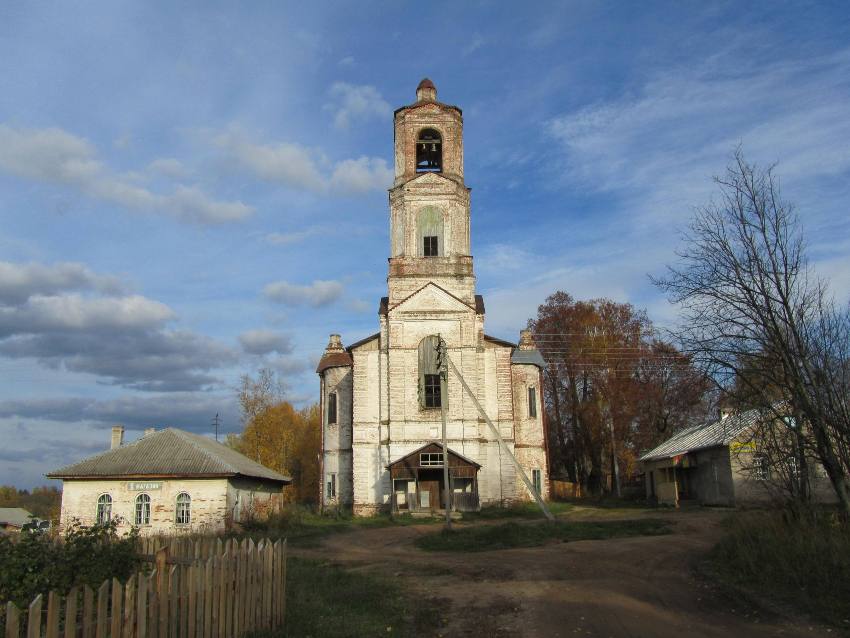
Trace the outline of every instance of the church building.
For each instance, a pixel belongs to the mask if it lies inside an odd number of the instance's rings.
[[[464,182],[463,120],[461,109],[438,101],[435,85],[427,78],[417,86],[415,102],[394,112],[395,180],[389,191],[390,249],[387,296],[379,302],[379,332],[345,347],[339,335],[333,333],[318,366],[323,423],[321,469],[323,480],[321,500],[324,507],[343,507],[363,516],[380,510],[429,511],[444,507],[444,463],[448,463],[452,509],[475,510],[483,504],[503,504],[532,498],[531,489],[548,498],[548,457],[541,389],[544,362],[528,331],[522,330],[518,345],[486,335],[484,328],[485,309],[483,297],[477,294],[470,245],[470,190]],[[441,339],[452,368],[443,387],[440,382],[441,363],[438,349]],[[448,454],[442,445],[442,408],[446,413]],[[527,477],[525,481],[509,455],[513,454]],[[495,429],[500,433],[505,445],[500,445]]]

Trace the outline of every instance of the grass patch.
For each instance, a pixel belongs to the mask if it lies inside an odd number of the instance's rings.
[[[487,525],[468,527],[421,536],[414,541],[419,548],[429,551],[445,551],[472,552],[538,546],[553,541],[567,542],[581,540],[594,540],[632,536],[669,534],[671,530],[666,522],[657,519],[593,522],[589,521],[573,522],[557,521],[553,523],[545,522],[523,524],[511,522],[500,525]]]
[[[711,567],[721,580],[749,589],[845,629],[850,628],[850,526],[841,524],[833,512],[822,510],[803,514],[782,511],[740,512],[729,517],[726,522],[726,534],[710,554]]]
[[[463,512],[463,521],[492,520],[518,518],[541,518],[544,516],[539,507],[534,501],[516,503],[503,507],[496,505],[483,506],[479,512]],[[573,508],[573,504],[551,501],[553,502],[547,502],[547,506],[552,514],[556,516],[569,511]]]
[[[416,519],[408,515],[391,516],[387,514],[380,514],[369,517],[354,517],[349,514],[338,512],[319,513],[303,506],[291,505],[266,520],[243,523],[244,531],[236,535],[240,537],[247,536],[257,538],[287,538],[290,545],[298,547],[318,547],[324,538],[332,534],[347,532],[359,528],[376,528],[417,524],[426,524],[435,521]]]
[[[287,560],[287,597],[286,620],[284,629],[253,634],[254,638],[280,638],[289,637],[338,638],[368,636],[420,636],[437,616],[434,604],[420,599],[406,599],[397,583],[386,577],[362,572],[354,572],[326,563],[293,557]]]

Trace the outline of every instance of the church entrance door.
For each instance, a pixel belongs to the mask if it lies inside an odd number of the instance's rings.
[[[419,505],[420,509],[427,509],[434,510],[442,508],[442,470],[419,470]]]

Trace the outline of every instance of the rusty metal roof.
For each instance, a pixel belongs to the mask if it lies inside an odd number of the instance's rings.
[[[756,408],[718,420],[690,427],[681,431],[640,457],[641,461],[653,460],[666,458],[705,448],[727,445],[746,430],[756,424],[762,416],[762,412]]]
[[[319,375],[326,369],[334,367],[347,367],[353,365],[353,361],[349,352],[345,351],[341,352],[326,353],[322,356],[317,367],[316,371]]]
[[[91,457],[47,474],[48,478],[118,478],[126,476],[225,477],[236,476],[258,478],[285,484],[291,483],[291,478],[282,475],[252,460],[238,452],[210,438],[174,428],[167,428],[144,436],[136,441]]]

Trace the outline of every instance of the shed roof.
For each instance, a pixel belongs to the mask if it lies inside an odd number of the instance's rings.
[[[431,441],[410,452],[390,463],[385,467],[389,468],[406,460],[414,457],[419,453],[433,446],[435,446],[441,450],[445,450],[441,442],[435,441]],[[482,466],[473,460],[449,448],[448,451],[450,457],[454,457],[466,463],[480,468]]]
[[[756,424],[761,416],[761,410],[753,409],[711,422],[701,424],[684,429],[640,457],[641,461],[653,460],[666,458],[692,451],[718,446],[727,445],[746,430]]]
[[[0,508],[0,524],[5,525],[13,525],[16,527],[20,527],[31,520],[32,514],[26,510],[21,508]]]
[[[118,478],[128,476],[231,477],[236,476],[264,479],[284,484],[291,484],[291,478],[282,475],[252,460],[238,452],[210,438],[174,428],[167,428],[147,435],[128,444],[85,459],[77,463],[58,469],[46,476],[50,478]]]

